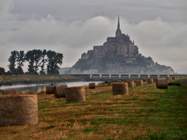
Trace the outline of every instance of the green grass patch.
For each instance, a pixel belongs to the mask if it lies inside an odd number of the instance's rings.
[[[93,125],[100,126],[98,125],[111,124],[124,125],[129,124],[129,119],[123,118],[97,118],[93,120],[91,120],[91,124]]]
[[[174,130],[169,130],[161,132],[157,132],[156,134],[156,132],[148,134],[147,136],[143,137],[136,138],[136,140],[186,140],[187,138],[187,131],[186,129],[180,130],[182,129],[176,129]]]
[[[90,128],[86,128],[82,131],[85,133],[90,133],[98,131],[98,128],[94,127],[88,127]]]

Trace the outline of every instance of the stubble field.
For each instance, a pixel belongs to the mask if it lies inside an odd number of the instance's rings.
[[[137,87],[134,89],[130,89],[130,95],[118,96],[113,97],[111,90],[111,86],[102,87],[98,87],[94,90],[88,90],[87,101],[83,103],[66,103],[65,99],[57,99],[51,95],[39,95],[39,124],[35,126],[16,126],[0,127],[0,139],[5,140],[187,140],[187,80],[181,80],[182,86],[172,86],[165,90],[156,89],[154,85],[146,85],[142,87]]]

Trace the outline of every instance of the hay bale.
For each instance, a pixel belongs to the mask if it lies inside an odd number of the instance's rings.
[[[56,90],[55,97],[58,98],[65,98],[65,90],[67,87],[67,85],[58,85],[57,87],[56,85]]]
[[[4,91],[2,90],[0,90],[0,95],[3,95]]]
[[[50,85],[46,87],[46,94],[56,94],[56,86],[54,85]]]
[[[143,82],[146,83],[147,83],[147,79],[143,79]]]
[[[164,79],[157,79],[156,83],[156,87],[159,89],[168,89],[168,80]]]
[[[170,77],[168,77],[165,79],[169,81],[167,82],[172,82],[172,80],[173,82],[172,77],[168,76]]]
[[[147,83],[150,84],[154,84],[154,80],[151,78],[147,80]]]
[[[132,80],[127,82],[129,83],[128,84],[129,88],[134,88],[136,86],[134,81]]]
[[[34,125],[38,123],[38,100],[37,95],[3,95],[5,96],[0,96],[0,126],[15,125],[23,125],[27,124]]]
[[[157,82],[158,78],[155,78],[153,80],[155,84]]]
[[[173,80],[173,81],[177,79],[173,76],[172,77],[171,79]]]
[[[89,89],[95,89],[96,88],[96,84],[94,83],[89,83]]]
[[[144,84],[143,80],[137,80],[135,81],[136,85],[137,86],[143,86]]]
[[[128,83],[127,82],[123,83],[125,82],[121,83],[123,82],[115,82],[117,83],[112,83],[112,89],[113,95],[119,95],[128,94]]]
[[[83,87],[70,87],[65,89],[65,93],[66,101],[71,102],[82,102],[86,101],[86,88],[82,86]]]

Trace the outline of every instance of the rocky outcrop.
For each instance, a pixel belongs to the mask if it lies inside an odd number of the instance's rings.
[[[174,73],[174,71],[171,67],[162,65],[159,64],[154,62],[151,57],[145,57],[141,54],[139,52],[138,48],[128,35],[122,33],[120,29],[120,24],[118,20],[118,27],[116,31],[116,36],[114,37],[108,37],[106,42],[103,45],[99,46],[95,46],[94,45],[93,50],[89,50],[87,53],[83,53],[81,57],[69,71],[69,73],[80,74],[85,74],[98,73],[109,74],[114,73],[112,74],[118,73],[116,74],[126,73],[130,73],[151,74],[170,74]]]

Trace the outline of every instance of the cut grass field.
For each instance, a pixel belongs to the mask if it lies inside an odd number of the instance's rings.
[[[119,96],[114,97],[110,91],[111,87],[106,87],[105,93],[103,87],[99,87],[96,92],[93,90],[89,90],[86,103],[66,103],[64,99],[56,99],[51,95],[39,95],[39,124],[35,126],[18,126],[0,127],[0,139],[5,140],[187,140],[187,82],[183,80],[183,86],[172,86],[164,90],[157,89],[152,85],[146,85],[143,87],[138,87],[133,90],[131,88],[130,90],[131,95]]]

